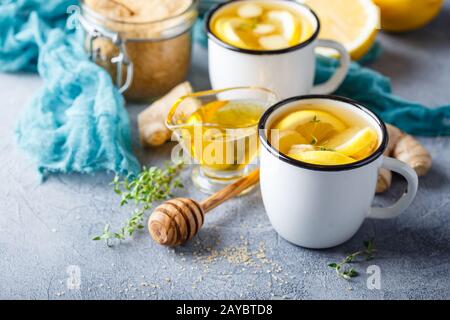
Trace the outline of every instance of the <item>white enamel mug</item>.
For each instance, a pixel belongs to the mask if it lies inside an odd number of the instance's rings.
[[[336,246],[350,239],[358,230],[366,218],[385,219],[393,218],[399,215],[412,203],[418,189],[418,177],[414,170],[404,163],[395,159],[383,156],[388,140],[386,128],[383,122],[373,113],[359,103],[345,98],[333,96],[309,95],[311,96],[294,97],[280,102],[268,109],[260,120],[259,131],[261,144],[260,159],[260,184],[265,209],[273,227],[284,239],[299,246],[318,249]],[[344,112],[365,118],[378,133],[380,142],[377,150],[367,158],[351,164],[332,166],[325,166],[306,163],[289,158],[275,149],[267,139],[268,131],[281,114],[300,109],[302,105],[312,105],[318,105],[326,109]],[[393,205],[385,208],[371,207],[375,192],[379,168],[385,168],[401,174],[408,182],[406,193]]]
[[[210,11],[206,20],[206,26],[208,38],[209,73],[213,89],[244,86],[258,86],[270,89],[276,93],[280,98],[284,98],[312,93],[317,94],[328,94],[334,92],[343,81],[349,69],[350,59],[348,52],[340,43],[330,40],[321,40],[317,39],[320,29],[320,23],[316,14],[308,7],[297,2],[282,0],[235,0],[218,5]],[[243,1],[261,3],[280,3],[297,11],[310,22],[315,31],[308,39],[295,46],[279,50],[264,51],[241,49],[224,42],[212,32],[210,24],[214,17],[227,7],[239,5]],[[340,66],[335,73],[327,82],[314,86],[315,67],[316,63],[315,50],[318,46],[337,50],[340,54]]]

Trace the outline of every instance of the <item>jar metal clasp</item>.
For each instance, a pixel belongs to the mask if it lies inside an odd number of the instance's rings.
[[[94,50],[94,41],[99,38],[105,38],[111,41],[119,50],[119,54],[110,59],[112,64],[116,65],[116,76],[115,83],[118,88],[120,93],[124,93],[130,86],[133,78],[133,64],[128,55],[126,49],[125,42],[118,33],[111,31],[105,28],[94,24],[88,21],[80,14],[78,18],[81,25],[86,32],[88,44],[88,51],[89,57],[92,61],[96,62],[100,55],[99,50]],[[124,82],[122,77],[124,66],[126,69],[126,77]]]

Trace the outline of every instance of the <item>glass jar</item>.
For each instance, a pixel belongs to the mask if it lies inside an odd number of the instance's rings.
[[[86,48],[92,60],[103,67],[110,73],[118,88],[128,101],[149,101],[163,95],[185,79],[190,65],[191,45],[191,31],[198,15],[198,0],[192,0],[186,9],[181,12],[163,19],[146,21],[135,21],[125,18],[112,17],[110,9],[96,10],[91,5],[96,1],[81,0],[81,13],[78,19],[85,31]]]

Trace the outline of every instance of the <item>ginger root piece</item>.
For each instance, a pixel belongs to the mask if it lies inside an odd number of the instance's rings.
[[[387,147],[383,154],[387,157],[391,156],[394,149],[400,139],[403,135],[403,133],[400,129],[389,124],[386,124],[386,128],[388,132],[389,142]],[[392,172],[381,167],[378,177],[376,193],[382,193],[389,189],[391,185],[392,179]]]
[[[404,162],[414,169],[419,176],[424,176],[430,170],[432,163],[432,158],[428,151],[421,145],[419,141],[414,138],[410,135],[406,134],[396,127],[389,124],[387,124],[387,128],[389,137],[389,143],[384,155],[387,156],[392,156],[397,159]],[[376,192],[381,193],[386,191],[390,187],[392,179],[392,173],[388,170],[381,168],[379,174],[377,185]]]
[[[418,176],[422,176],[426,175],[431,167],[432,163],[432,158],[430,154],[423,146],[420,142],[415,139],[410,135],[404,134],[400,139],[396,145],[393,151],[393,156],[397,159],[406,163],[413,168],[416,172]]]
[[[376,193],[382,193],[386,191],[390,188],[392,180],[392,172],[389,170],[382,168],[379,171],[379,173],[376,188]]]
[[[403,135],[402,131],[396,127],[386,123],[387,133],[388,131],[389,140],[388,145],[384,153],[385,156],[390,156],[395,147],[397,143]],[[382,193],[386,191],[390,187],[392,179],[392,175],[391,171],[387,170],[388,169],[380,168],[376,189],[376,193]]]
[[[388,146],[386,150],[385,155],[389,156],[391,155],[399,140],[403,137],[404,133],[398,128],[392,125],[388,124],[386,124],[387,132],[388,132],[389,140]]]
[[[189,82],[183,82],[174,88],[167,94],[149,106],[138,115],[138,124],[141,143],[144,146],[153,146],[151,147],[160,146],[171,138],[171,132],[166,125],[166,118],[170,109],[179,98],[193,92],[192,88]]]

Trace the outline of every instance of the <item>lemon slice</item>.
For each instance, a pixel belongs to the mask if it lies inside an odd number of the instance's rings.
[[[301,134],[294,130],[286,130],[282,131],[276,130],[272,130],[270,141],[273,147],[283,153],[287,154],[293,145],[302,145],[307,143],[307,141]]]
[[[349,157],[337,152],[331,151],[305,151],[307,152],[293,153],[288,154],[289,157],[300,161],[313,164],[324,165],[341,165],[351,163],[356,161]]]
[[[244,40],[238,35],[237,29],[247,25],[249,23],[245,19],[233,17],[234,18],[230,18],[221,18],[217,20],[216,24],[216,28],[222,40],[228,43],[238,47],[244,48],[248,48]]]
[[[344,131],[347,127],[341,120],[327,112],[319,110],[300,110],[290,114],[277,123],[274,127],[274,129],[285,130],[295,130],[308,140],[306,142],[314,145],[319,143],[324,139],[334,134]]]
[[[360,159],[364,158],[368,156],[372,153],[378,142],[378,135],[373,129],[369,127],[363,128],[359,128],[353,127],[348,129],[341,133],[336,135],[324,144],[325,147],[332,149],[347,156],[352,157],[356,159]]]
[[[299,154],[306,151],[315,151],[316,149],[316,147],[310,144],[299,144],[295,145],[292,145],[288,153],[291,154]]]
[[[296,19],[293,14],[288,11],[280,10],[272,10],[267,12],[266,16],[267,16],[268,20],[280,26],[281,32],[282,37],[289,43],[287,44],[293,45],[297,44],[299,37],[300,39],[300,34],[301,30],[300,25]]]
[[[272,36],[268,36],[260,37],[258,41],[261,46],[262,47],[267,50],[276,50],[285,48],[289,47],[289,43],[283,36],[277,35],[270,35]]]
[[[333,1],[325,0],[296,0],[299,2],[304,3],[311,7],[318,14],[321,24],[321,30],[319,36],[322,39],[329,39],[337,41],[344,45],[351,55],[352,59],[357,60],[364,56],[372,46],[375,40],[380,25],[379,8],[370,0],[337,0]],[[318,48],[317,52],[324,55],[336,57],[337,53],[334,49]]]
[[[254,29],[253,32],[259,35],[264,35],[272,33],[275,31],[275,26],[269,24],[259,23],[261,24],[257,24]]]
[[[305,124],[309,122],[321,122],[328,123],[333,126],[336,130],[340,132],[346,130],[346,125],[338,118],[334,116],[327,112],[319,110],[298,110],[300,111],[293,112],[279,121],[273,128],[283,130],[296,130],[300,126]]]
[[[249,3],[242,5],[238,8],[237,12],[240,17],[248,19],[249,18],[255,18],[259,17],[262,13],[263,11],[262,7],[256,4],[252,3]]]

